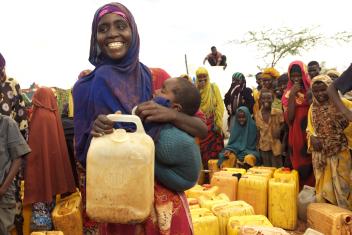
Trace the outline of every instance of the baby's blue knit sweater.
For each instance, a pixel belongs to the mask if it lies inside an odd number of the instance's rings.
[[[201,156],[199,147],[195,142],[194,138],[181,130],[169,124],[162,127],[158,141],[156,145],[155,174],[157,181],[173,191],[182,192],[194,186],[198,179],[201,166]]]

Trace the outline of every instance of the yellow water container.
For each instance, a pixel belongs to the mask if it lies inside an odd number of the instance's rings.
[[[299,192],[299,176],[298,171],[294,170],[290,170],[289,168],[278,168],[274,173],[273,177],[276,178],[291,180],[295,182],[297,191],[297,195]]]
[[[219,203],[227,202],[231,201],[230,200],[226,194],[221,193],[221,194],[218,195],[213,197],[209,198],[205,196],[201,196],[198,198],[199,204],[201,208],[206,208],[210,210],[215,205]]]
[[[60,231],[42,231],[38,232],[32,232],[31,235],[64,235],[64,233]]]
[[[66,235],[72,235],[83,234],[82,206],[82,198],[80,192],[76,192],[69,196],[59,200],[52,213],[52,218],[55,229],[61,231]]]
[[[274,169],[267,168],[263,168],[253,167],[249,169],[248,169],[247,173],[251,173],[249,172],[260,175],[264,175],[270,179],[271,177],[272,179],[275,171]]]
[[[129,133],[122,129],[115,129],[113,133],[92,139],[88,152],[87,157],[86,200],[87,198],[86,208],[88,216],[93,220],[98,222],[121,223],[138,223],[143,221],[150,215],[154,197],[154,155],[155,151],[153,139],[145,133],[144,129],[139,117],[132,115],[127,115],[113,114],[106,117],[115,122],[121,122],[134,123],[137,127],[135,132]]]
[[[243,201],[230,201],[232,202],[219,203],[215,205],[212,207],[212,211],[218,218],[219,222],[220,234],[223,235],[227,235],[227,225],[230,218],[230,217],[234,216],[253,215],[254,215],[254,211],[252,206],[247,203]]]
[[[247,176],[251,175],[263,177],[267,178],[268,180],[272,178],[273,176],[273,172],[269,170],[265,169],[251,168],[250,168],[245,175]]]
[[[271,179],[269,182],[269,198],[268,203],[269,219],[274,226],[279,227],[284,229],[293,230],[297,227],[297,197],[296,184],[293,180],[275,179]]]
[[[199,185],[195,185],[194,187],[190,189],[185,191],[186,197],[189,198],[197,198],[197,200],[200,196],[204,196],[208,198],[211,198],[217,195],[218,193],[218,187],[216,186],[213,187],[209,184],[204,184],[203,186]]]
[[[271,171],[273,175],[274,173],[277,169],[276,167],[272,167],[258,166],[253,166],[255,167],[251,167],[255,169],[260,169],[270,171]]]
[[[310,203],[308,207],[307,213],[307,217],[308,227],[318,231],[326,235],[350,235],[352,230],[352,211],[330,204],[326,203]]]
[[[237,191],[238,179],[236,176],[232,176],[232,174],[227,172],[224,174],[220,171],[221,172],[216,172],[213,176],[210,183],[213,186],[217,186],[219,189],[219,193],[223,193],[227,195],[231,201],[233,201],[237,199]]]
[[[273,227],[273,226],[268,219],[268,218],[262,215],[249,215],[247,216],[234,216],[230,218],[227,227],[228,235],[238,235],[242,226],[249,225],[254,225],[268,227]]]
[[[274,227],[253,226],[242,226],[238,234],[241,235],[281,235],[290,235],[289,233],[284,230],[280,228]],[[303,235],[307,235],[306,233]]]
[[[239,182],[238,189],[238,194],[237,196],[238,200],[242,200],[253,206],[255,213],[255,214],[262,215],[267,215],[267,206],[268,184],[268,180],[266,177],[256,176],[247,176],[247,174],[241,178]]]
[[[190,211],[191,209],[195,209],[200,208],[200,206],[198,202],[198,199],[194,198],[187,198],[187,200],[189,207]]]
[[[238,173],[242,175],[246,174],[246,169],[240,168],[228,168],[226,167],[221,170],[222,171],[226,171],[233,172],[233,174]]]
[[[212,212],[205,208],[200,208],[198,209],[193,209],[190,211],[191,213],[192,222],[194,231],[194,235],[206,235],[204,234],[211,235],[219,235],[219,225],[218,220],[216,216],[214,216]]]

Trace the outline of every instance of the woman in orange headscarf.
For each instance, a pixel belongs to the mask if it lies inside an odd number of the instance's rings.
[[[52,224],[50,215],[52,207],[53,198],[58,194],[75,191],[75,183],[70,164],[63,130],[56,100],[53,91],[49,88],[39,88],[35,93],[32,99],[33,106],[33,113],[31,117],[29,128],[29,145],[32,151],[27,158],[25,173],[25,182],[24,205],[32,204],[32,209],[31,230],[51,230]]]

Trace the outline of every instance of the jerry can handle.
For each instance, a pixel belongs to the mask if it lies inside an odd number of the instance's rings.
[[[145,130],[142,124],[141,120],[138,116],[134,115],[116,114],[111,114],[107,115],[107,119],[108,117],[111,121],[116,122],[134,123],[136,126],[136,132],[141,133],[145,133]]]

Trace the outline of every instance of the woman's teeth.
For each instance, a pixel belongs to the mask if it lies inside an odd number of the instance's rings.
[[[119,42],[111,42],[113,43],[109,43],[108,46],[110,49],[117,49],[121,48],[124,44],[125,43]]]

